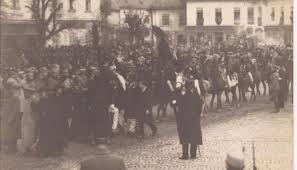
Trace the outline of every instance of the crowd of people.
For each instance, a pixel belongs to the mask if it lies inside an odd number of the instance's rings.
[[[185,152],[182,158],[186,160],[188,144],[192,146],[191,157],[196,157],[197,145],[202,145],[202,137],[200,123],[200,111],[198,111],[199,117],[194,116],[199,109],[204,115],[208,107],[206,99],[207,94],[212,94],[211,108],[217,96],[217,110],[222,109],[221,95],[224,93],[226,97],[226,102],[231,102],[233,107],[239,107],[239,101],[246,101],[245,93],[249,91],[260,93],[258,86],[261,82],[265,88],[268,83],[271,98],[275,105],[275,112],[284,107],[284,102],[288,95],[289,84],[292,84],[293,70],[293,58],[292,49],[288,47],[270,46],[257,46],[239,39],[231,43],[212,44],[205,40],[189,45],[179,45],[175,47],[169,47],[169,52],[164,52],[165,48],[161,47],[157,50],[149,43],[132,46],[118,43],[96,48],[87,46],[75,46],[43,49],[38,51],[34,50],[27,50],[22,52],[25,59],[25,64],[18,67],[8,67],[1,74],[1,149],[8,152],[15,152],[18,145],[22,153],[36,153],[43,156],[60,155],[67,147],[67,143],[71,140],[87,140],[93,145],[102,142],[109,142],[113,135],[119,133],[134,137],[144,138],[144,123],[150,127],[152,136],[156,135],[157,129],[152,112],[153,105],[157,105],[157,120],[161,112],[165,114],[168,103],[175,110],[181,144]],[[195,127],[201,132],[196,136],[196,131],[190,130]],[[189,126],[189,120],[198,120]],[[233,99],[228,99],[231,92]],[[180,114],[185,111],[189,114]]]

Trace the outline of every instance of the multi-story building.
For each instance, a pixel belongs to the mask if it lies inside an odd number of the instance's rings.
[[[264,21],[265,27],[264,25],[265,31],[265,40],[269,43],[274,43],[278,44],[279,43],[281,44],[292,43],[293,39],[293,5],[292,0],[269,0],[271,1],[267,1],[266,8],[266,14],[263,19]]]
[[[214,42],[215,41],[222,41],[227,39],[233,35],[239,33],[244,30],[248,30],[249,34],[252,34],[259,30],[263,30],[263,11],[264,5],[262,1],[244,0],[230,0],[226,1],[216,0],[188,0],[187,5],[187,24],[186,31],[193,36],[195,35],[198,37],[205,36]]]
[[[100,0],[57,0],[63,3],[63,7],[60,12],[60,16],[58,20],[66,22],[72,21],[75,24],[69,29],[63,31],[48,41],[48,45],[60,45],[83,44],[87,43],[89,35],[90,36],[88,32],[93,21],[96,21],[100,19]],[[28,47],[36,41],[37,37],[37,33],[36,26],[32,17],[32,13],[27,7],[33,0],[4,0],[9,8],[9,13],[6,17],[1,20],[1,49],[12,48],[21,48]]]
[[[213,42],[226,40],[230,37],[239,33],[244,32],[251,36],[256,36],[268,43],[280,44],[284,44],[292,41],[292,36],[293,30],[292,23],[293,9],[292,0],[111,0],[111,13],[108,17],[108,23],[112,25],[115,30],[125,24],[125,12],[131,10],[135,11],[148,18],[147,26],[156,25],[166,32],[174,42],[190,42],[203,36],[207,38]],[[58,0],[63,3],[62,17],[58,19],[65,21],[74,21],[78,24],[73,28],[65,30],[58,35],[51,39],[48,43],[56,45],[84,44],[88,42],[90,38],[90,27],[92,22],[100,20],[100,0]],[[31,13],[25,6],[32,0],[5,0],[11,8],[9,17],[1,21],[1,41],[2,46],[18,46],[22,47],[32,43],[36,38],[36,29],[33,22]],[[149,36],[145,39],[149,40],[153,36]]]

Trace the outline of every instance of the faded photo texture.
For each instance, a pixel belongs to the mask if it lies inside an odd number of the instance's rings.
[[[0,54],[0,170],[190,170],[293,170],[293,0],[0,0]]]

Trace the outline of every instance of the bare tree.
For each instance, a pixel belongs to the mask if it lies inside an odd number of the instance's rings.
[[[62,31],[71,27],[74,26],[74,23],[70,21],[66,22],[58,19],[61,17],[61,12],[63,5],[62,3],[57,1],[58,0],[32,0],[30,5],[27,6],[32,13],[32,16],[36,24],[37,29],[39,36],[39,41],[40,46],[44,47],[46,44],[47,40],[48,40]]]
[[[4,0],[0,0],[0,19],[2,20],[8,18],[9,14],[9,9],[10,9],[8,5]]]
[[[133,43],[137,40],[141,40],[150,33],[149,32],[149,31],[145,24],[149,22],[149,20],[148,16],[145,16],[143,12],[140,12],[132,10],[127,10],[129,11],[124,11],[125,17],[125,23],[127,24],[129,33],[131,40],[130,38],[131,43]]]

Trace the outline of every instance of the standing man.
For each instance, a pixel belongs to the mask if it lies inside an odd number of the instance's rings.
[[[274,103],[275,109],[276,110],[272,112],[274,113],[278,113],[279,111],[279,102],[280,104],[279,99],[280,88],[279,77],[280,79],[277,66],[274,66],[272,70],[273,74],[272,72],[270,87],[271,92],[272,96],[272,99]]]
[[[138,94],[135,100],[135,105],[137,108],[137,116],[136,116],[138,123],[139,131],[138,133],[139,137],[143,138],[144,136],[144,124],[146,124],[151,128],[152,132],[152,136],[155,136],[157,132],[157,128],[154,124],[152,118],[151,118],[148,116],[150,113],[152,109],[151,108],[151,94],[148,88],[148,86],[146,82],[144,81],[140,81],[139,84],[139,89]]]
[[[182,157],[180,157],[180,159],[185,160],[189,159],[189,145],[190,147],[190,157],[191,159],[195,159],[198,145],[202,145],[202,135],[200,121],[202,109],[202,101],[194,86],[194,82],[187,82],[185,86],[182,87],[180,94],[178,94],[177,99],[172,102],[177,104],[179,108],[177,113],[176,115],[177,127],[180,143],[182,146]]]

